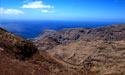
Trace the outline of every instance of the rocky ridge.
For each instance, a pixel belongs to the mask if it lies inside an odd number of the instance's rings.
[[[33,40],[33,41],[36,45],[37,46],[40,48],[41,47],[45,47],[40,49],[44,50],[47,50],[49,48],[51,49],[52,48],[56,45],[62,44],[66,44],[79,39],[90,40],[98,39],[106,41],[114,41],[125,40],[125,24],[118,24],[114,25],[108,26],[96,28],[68,28],[62,29],[58,31],[50,30],[46,30],[39,35],[38,37]]]
[[[40,37],[38,37],[33,40],[34,44],[38,47],[38,49],[48,53],[55,57],[56,57],[71,64],[82,66],[84,66],[91,69],[91,71],[93,71],[99,74],[100,75],[120,75],[125,74],[125,62],[124,58],[125,54],[125,47],[124,49],[125,43],[125,24],[118,24],[114,25],[102,27],[94,28],[76,28],[62,29],[58,31],[49,30],[45,31],[38,36]]]

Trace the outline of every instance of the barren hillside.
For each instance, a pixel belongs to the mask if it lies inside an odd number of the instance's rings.
[[[104,27],[94,28],[79,28],[63,29],[58,31],[48,30],[45,31],[39,35],[39,37],[34,39],[33,41],[40,51],[41,50],[42,50],[53,56],[58,58],[68,63],[79,66],[83,66],[90,69],[101,75],[112,75],[116,74],[120,75],[125,74],[125,46],[125,24],[116,24],[118,25],[113,25]]]
[[[89,69],[85,68],[78,68],[77,66],[67,63],[56,58],[49,55],[48,54],[38,50],[37,49],[33,44],[32,42],[23,38],[8,32],[5,30],[1,28],[0,29],[0,75],[32,75],[77,75],[75,74],[84,75],[89,75],[93,74],[97,75],[95,73],[90,71]]]

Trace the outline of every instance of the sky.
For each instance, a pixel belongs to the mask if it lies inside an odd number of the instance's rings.
[[[125,0],[0,0],[0,20],[5,19],[28,20],[64,20],[81,21],[116,21],[125,22]]]

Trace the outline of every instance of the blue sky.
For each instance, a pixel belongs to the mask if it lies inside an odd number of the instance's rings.
[[[0,19],[15,19],[32,20],[68,20],[89,21],[116,21],[125,22],[125,0],[0,0]]]

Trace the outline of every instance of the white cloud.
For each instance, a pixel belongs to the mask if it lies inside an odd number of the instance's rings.
[[[41,10],[42,13],[55,13],[57,11],[53,11],[45,10]]]
[[[22,6],[22,8],[54,8],[54,6],[48,5],[43,5],[43,2],[41,1],[33,1],[35,2],[30,2],[27,4]]]
[[[14,9],[8,9],[0,8],[0,14],[23,14],[24,12],[20,10]]]

